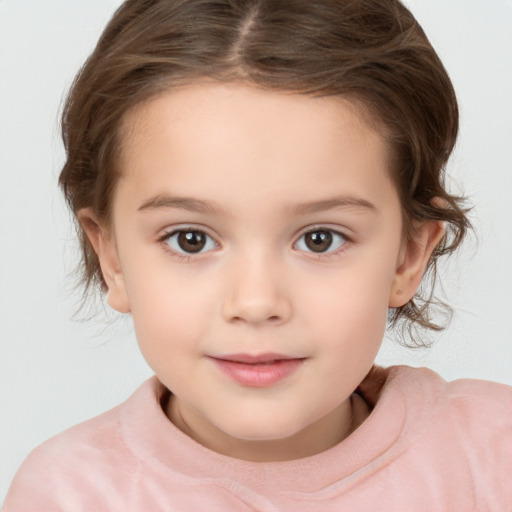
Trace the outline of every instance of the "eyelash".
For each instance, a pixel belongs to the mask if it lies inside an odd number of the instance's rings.
[[[326,232],[342,239],[342,241],[339,247],[335,249],[329,249],[324,252],[316,252],[312,250],[308,251],[300,251],[307,253],[309,258],[310,257],[326,260],[328,258],[337,256],[346,251],[350,245],[349,244],[353,241],[346,234],[338,230],[321,225],[309,227],[302,231],[296,242],[293,244],[295,248],[299,242],[307,235],[313,233]]]
[[[196,252],[182,252],[169,246],[169,241],[173,237],[180,234],[198,233],[204,235],[218,248],[220,244],[202,228],[191,226],[184,226],[172,230],[164,234],[158,238],[158,242],[162,244],[165,250],[182,261],[189,261],[194,258],[201,255],[212,251],[213,247],[203,252],[203,248]],[[353,241],[344,232],[320,225],[309,227],[301,233],[293,245],[294,250],[304,236],[309,234],[323,232],[329,233],[342,239],[340,247],[333,250],[328,250],[324,252],[316,252],[312,250],[295,249],[306,254],[310,257],[321,259],[325,259],[331,257],[336,256],[346,251],[349,245]]]
[[[189,261],[193,258],[212,250],[202,251],[202,249],[196,253],[192,252],[188,253],[179,251],[174,249],[169,245],[169,241],[173,237],[180,234],[197,233],[204,235],[218,247],[219,245],[214,238],[210,235],[202,228],[191,226],[183,226],[169,231],[161,236],[157,241],[163,245],[165,251],[170,253],[181,261]]]

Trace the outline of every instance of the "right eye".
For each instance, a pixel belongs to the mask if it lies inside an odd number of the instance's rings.
[[[217,246],[216,242],[207,234],[203,231],[194,229],[183,229],[174,231],[165,237],[165,241],[174,252],[185,254],[196,254],[209,251],[215,249]]]

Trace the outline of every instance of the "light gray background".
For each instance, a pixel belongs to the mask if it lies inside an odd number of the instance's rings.
[[[71,320],[76,304],[67,275],[77,257],[70,220],[56,186],[62,155],[57,118],[63,95],[119,0],[0,0],[0,443],[0,503],[17,468],[30,450],[47,438],[76,423],[92,417],[124,400],[151,372],[140,357],[126,318],[109,328],[98,322],[81,323]],[[408,0],[409,5],[425,29],[452,76],[460,100],[462,123],[459,142],[450,166],[456,191],[461,183],[475,206],[473,217],[478,236],[444,269],[444,285],[456,313],[449,330],[439,337],[436,346],[428,352],[404,350],[387,340],[378,359],[383,364],[401,363],[432,368],[448,379],[465,377],[489,379],[512,384],[512,296],[512,150],[512,0]]]

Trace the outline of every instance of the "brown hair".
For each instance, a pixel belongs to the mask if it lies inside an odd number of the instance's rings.
[[[103,33],[94,51],[77,76],[67,99],[62,118],[62,129],[67,158],[59,180],[69,205],[75,214],[83,207],[92,207],[102,221],[108,222],[112,195],[120,171],[116,166],[122,121],[126,113],[136,105],[172,87],[206,79],[224,82],[246,82],[265,89],[296,92],[312,96],[342,95],[363,104],[377,122],[394,150],[396,164],[393,176],[401,199],[406,237],[412,234],[412,221],[446,220],[446,235],[433,254],[427,269],[430,285],[423,297],[418,293],[413,300],[392,312],[389,319],[394,326],[405,319],[408,326],[418,325],[430,329],[441,329],[430,319],[437,258],[456,250],[470,226],[459,198],[449,194],[444,185],[444,167],[454,146],[458,130],[458,107],[453,87],[444,67],[415,18],[398,0],[128,0],[117,11]],[[83,230],[78,226],[82,250],[82,278],[86,293],[104,285],[98,260]]]

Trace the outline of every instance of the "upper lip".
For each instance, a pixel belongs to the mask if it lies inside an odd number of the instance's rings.
[[[304,358],[290,356],[274,353],[264,353],[255,355],[249,354],[232,354],[216,356],[213,356],[214,359],[250,364],[267,363],[275,361],[289,360],[298,359],[302,359]]]

